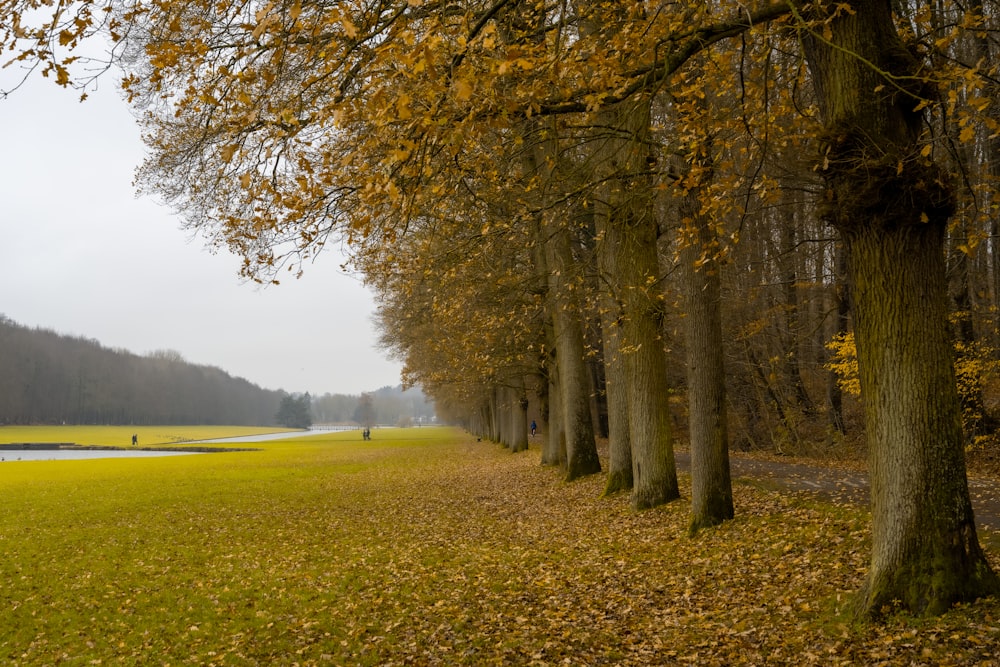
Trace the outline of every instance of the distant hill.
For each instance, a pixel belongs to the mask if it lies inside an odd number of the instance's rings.
[[[264,389],[244,379],[231,376],[219,368],[188,363],[177,352],[161,351],[141,356],[125,350],[112,350],[93,340],[63,335],[48,330],[21,326],[0,314],[0,424],[72,423],[77,424],[200,424],[273,425],[283,392]]]

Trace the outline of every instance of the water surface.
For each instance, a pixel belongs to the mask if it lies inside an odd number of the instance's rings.
[[[20,461],[76,460],[107,458],[139,458],[197,454],[198,452],[112,449],[103,450],[99,449],[51,449],[47,450],[6,450],[0,451],[0,463],[8,463]]]

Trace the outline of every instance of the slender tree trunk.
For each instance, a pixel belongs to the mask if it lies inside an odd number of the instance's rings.
[[[511,442],[510,447],[512,452],[519,452],[528,450],[528,423],[527,419],[529,402],[526,395],[523,377],[518,377],[513,380],[515,385],[510,391],[512,403],[511,410]]]
[[[895,30],[889,0],[868,0],[828,21],[823,39],[806,36],[804,43],[826,129],[825,167],[827,215],[843,236],[848,259],[869,454],[872,501],[872,556],[870,570],[858,602],[858,612],[869,617],[895,601],[914,614],[940,614],[956,602],[971,600],[1000,588],[978,542],[966,477],[960,409],[955,382],[948,322],[943,232],[954,207],[946,176],[920,154],[921,115],[914,112],[914,98],[928,94],[915,84],[919,65],[908,55]]]
[[[595,189],[593,201],[599,308],[600,312],[608,415],[607,423],[609,446],[609,469],[604,494],[608,495],[621,491],[634,489],[633,460],[629,416],[628,383],[621,347],[621,328],[623,311],[613,250],[621,227],[610,223],[615,203],[616,178],[620,178],[618,160],[631,138],[626,129],[624,138],[619,135],[619,107],[613,107],[595,113],[597,120],[594,124],[603,135],[597,137],[597,148],[594,152],[592,181],[600,184]],[[586,39],[610,39],[616,28],[595,20],[590,2],[574,0],[581,35]]]
[[[499,404],[498,389],[496,385],[492,385],[490,390],[489,411],[489,439],[494,442],[501,442],[500,426],[501,420]]]
[[[787,203],[788,208],[780,223],[780,256],[778,262],[783,287],[785,323],[782,344],[786,380],[790,385],[799,408],[809,412],[813,411],[813,405],[804,384],[800,363],[801,315],[800,311],[797,263],[798,255],[795,251],[798,231],[794,212]]]
[[[834,295],[836,311],[835,322],[835,334],[839,336],[848,333],[849,313],[849,300],[847,284],[847,273],[846,256],[841,243],[837,243],[834,250],[835,275],[834,277],[835,291]],[[843,412],[843,392],[833,371],[828,371],[828,399],[830,411],[831,426],[843,435],[847,432]]]
[[[594,432],[590,403],[591,381],[586,364],[584,338],[580,305],[579,272],[573,256],[569,226],[565,220],[557,218],[552,210],[541,213],[540,238],[547,282],[547,310],[552,322],[563,434],[560,443],[564,456],[566,477],[569,481],[601,471]],[[546,208],[549,190],[556,178],[555,167],[559,162],[556,126],[535,124],[529,171],[535,180],[540,209]]]

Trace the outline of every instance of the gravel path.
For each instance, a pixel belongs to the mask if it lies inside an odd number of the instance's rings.
[[[835,502],[849,502],[868,505],[869,499],[869,482],[867,473],[808,464],[797,460],[787,462],[753,458],[731,453],[730,458],[733,479],[746,478],[772,486],[777,489],[812,493]],[[1000,482],[992,478],[970,477],[969,484],[978,527],[990,531],[1000,530]],[[677,452],[676,457],[679,469],[689,470],[690,458],[688,452]]]

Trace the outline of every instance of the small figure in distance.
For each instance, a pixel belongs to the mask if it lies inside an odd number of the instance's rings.
[[[537,426],[536,421],[532,420],[530,427],[531,436],[536,436]]]
[[[133,434],[132,437],[131,441],[133,446],[136,446],[138,442],[138,438],[137,434]]]

